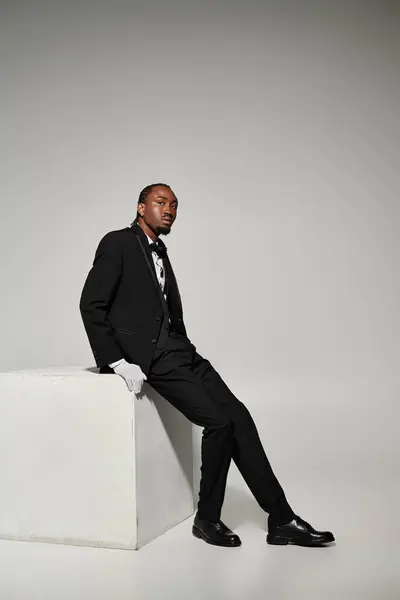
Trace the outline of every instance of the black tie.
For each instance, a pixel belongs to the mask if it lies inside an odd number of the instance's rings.
[[[155,251],[158,255],[158,256],[162,258],[166,256],[167,255],[167,251],[166,246],[162,243],[161,242],[155,243],[154,242],[148,245],[151,251]]]

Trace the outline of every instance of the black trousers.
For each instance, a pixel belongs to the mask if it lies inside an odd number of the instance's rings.
[[[293,520],[294,514],[286,499],[284,492],[273,471],[261,443],[256,426],[248,410],[243,403],[236,398],[210,363],[197,353],[195,346],[183,335],[171,330],[162,347],[157,347],[147,380],[149,384],[193,423],[203,427],[201,454],[202,461],[198,509],[199,517],[213,521],[219,521],[224,498],[229,467],[232,458],[252,493],[262,509],[271,514],[278,522],[283,523]]]

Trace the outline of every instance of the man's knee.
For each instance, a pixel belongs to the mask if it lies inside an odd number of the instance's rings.
[[[237,400],[235,404],[232,416],[232,420],[235,425],[239,423],[243,425],[247,424],[252,425],[254,422],[249,410],[242,401]]]

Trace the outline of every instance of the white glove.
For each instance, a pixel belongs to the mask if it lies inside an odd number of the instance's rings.
[[[135,394],[139,394],[142,388],[144,382],[147,378],[138,365],[129,363],[124,359],[117,364],[117,365],[113,367],[115,373],[122,377],[125,381],[129,390],[134,392]]]

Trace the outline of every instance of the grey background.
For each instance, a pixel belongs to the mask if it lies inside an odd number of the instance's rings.
[[[179,215],[171,234],[165,238],[180,286],[189,338],[239,393],[243,387],[251,404],[266,403],[255,390],[274,380],[297,386],[294,382],[316,382],[382,381],[396,398],[395,404],[373,396],[380,411],[397,409],[397,381],[400,352],[399,281],[399,185],[399,6],[396,2],[334,3],[100,3],[2,2],[0,35],[1,75],[1,273],[2,342],[0,349],[1,370],[62,365],[93,365],[93,360],[78,310],[79,295],[99,241],[106,232],[126,226],[135,217],[138,192],[150,182],[167,181],[180,199]]]
[[[249,375],[352,374],[397,372],[400,346],[398,260],[399,256],[398,137],[399,130],[398,3],[385,2],[329,5],[275,3],[74,3],[2,2],[0,35],[1,77],[1,271],[2,341],[0,349],[0,369],[93,363],[78,311],[79,295],[99,240],[108,231],[126,226],[133,219],[138,192],[148,183],[161,180],[171,184],[180,200],[179,215],[167,243],[181,289],[189,337],[226,372],[243,368]]]
[[[94,364],[78,308],[80,293],[99,241],[106,232],[127,226],[135,216],[138,191],[153,181],[167,181],[180,200],[178,218],[166,243],[179,283],[189,337],[217,369],[237,396],[251,409],[271,461],[295,510],[318,527],[333,529],[340,543],[328,562],[321,555],[320,578],[303,577],[301,562],[292,565],[294,597],[300,598],[299,581],[306,595],[322,582],[315,596],[328,598],[324,580],[343,586],[337,597],[396,599],[399,588],[395,549],[399,494],[400,319],[399,314],[399,92],[400,8],[398,2],[108,2],[9,2],[0,3],[1,109],[1,149],[0,288],[1,316],[0,370]],[[231,528],[247,520],[261,523],[259,511],[232,464],[223,516]],[[234,587],[249,584],[231,564],[228,578]],[[269,576],[280,589],[280,564],[277,556]],[[142,583],[150,585],[145,571]]]
[[[135,216],[138,192],[150,182],[169,182],[180,200],[178,219],[166,241],[182,293],[188,335],[242,400],[252,406],[264,423],[273,405],[284,415],[284,400],[298,409],[315,400],[314,418],[326,418],[332,430],[363,425],[368,442],[379,418],[381,432],[388,433],[398,412],[400,337],[398,258],[399,188],[399,5],[393,2],[337,3],[99,3],[2,2],[0,40],[1,80],[1,284],[2,338],[0,362],[1,370],[94,363],[78,309],[79,296],[100,238],[108,231],[128,225]],[[392,457],[396,437],[381,436],[383,457]],[[361,443],[355,451],[366,452]]]

